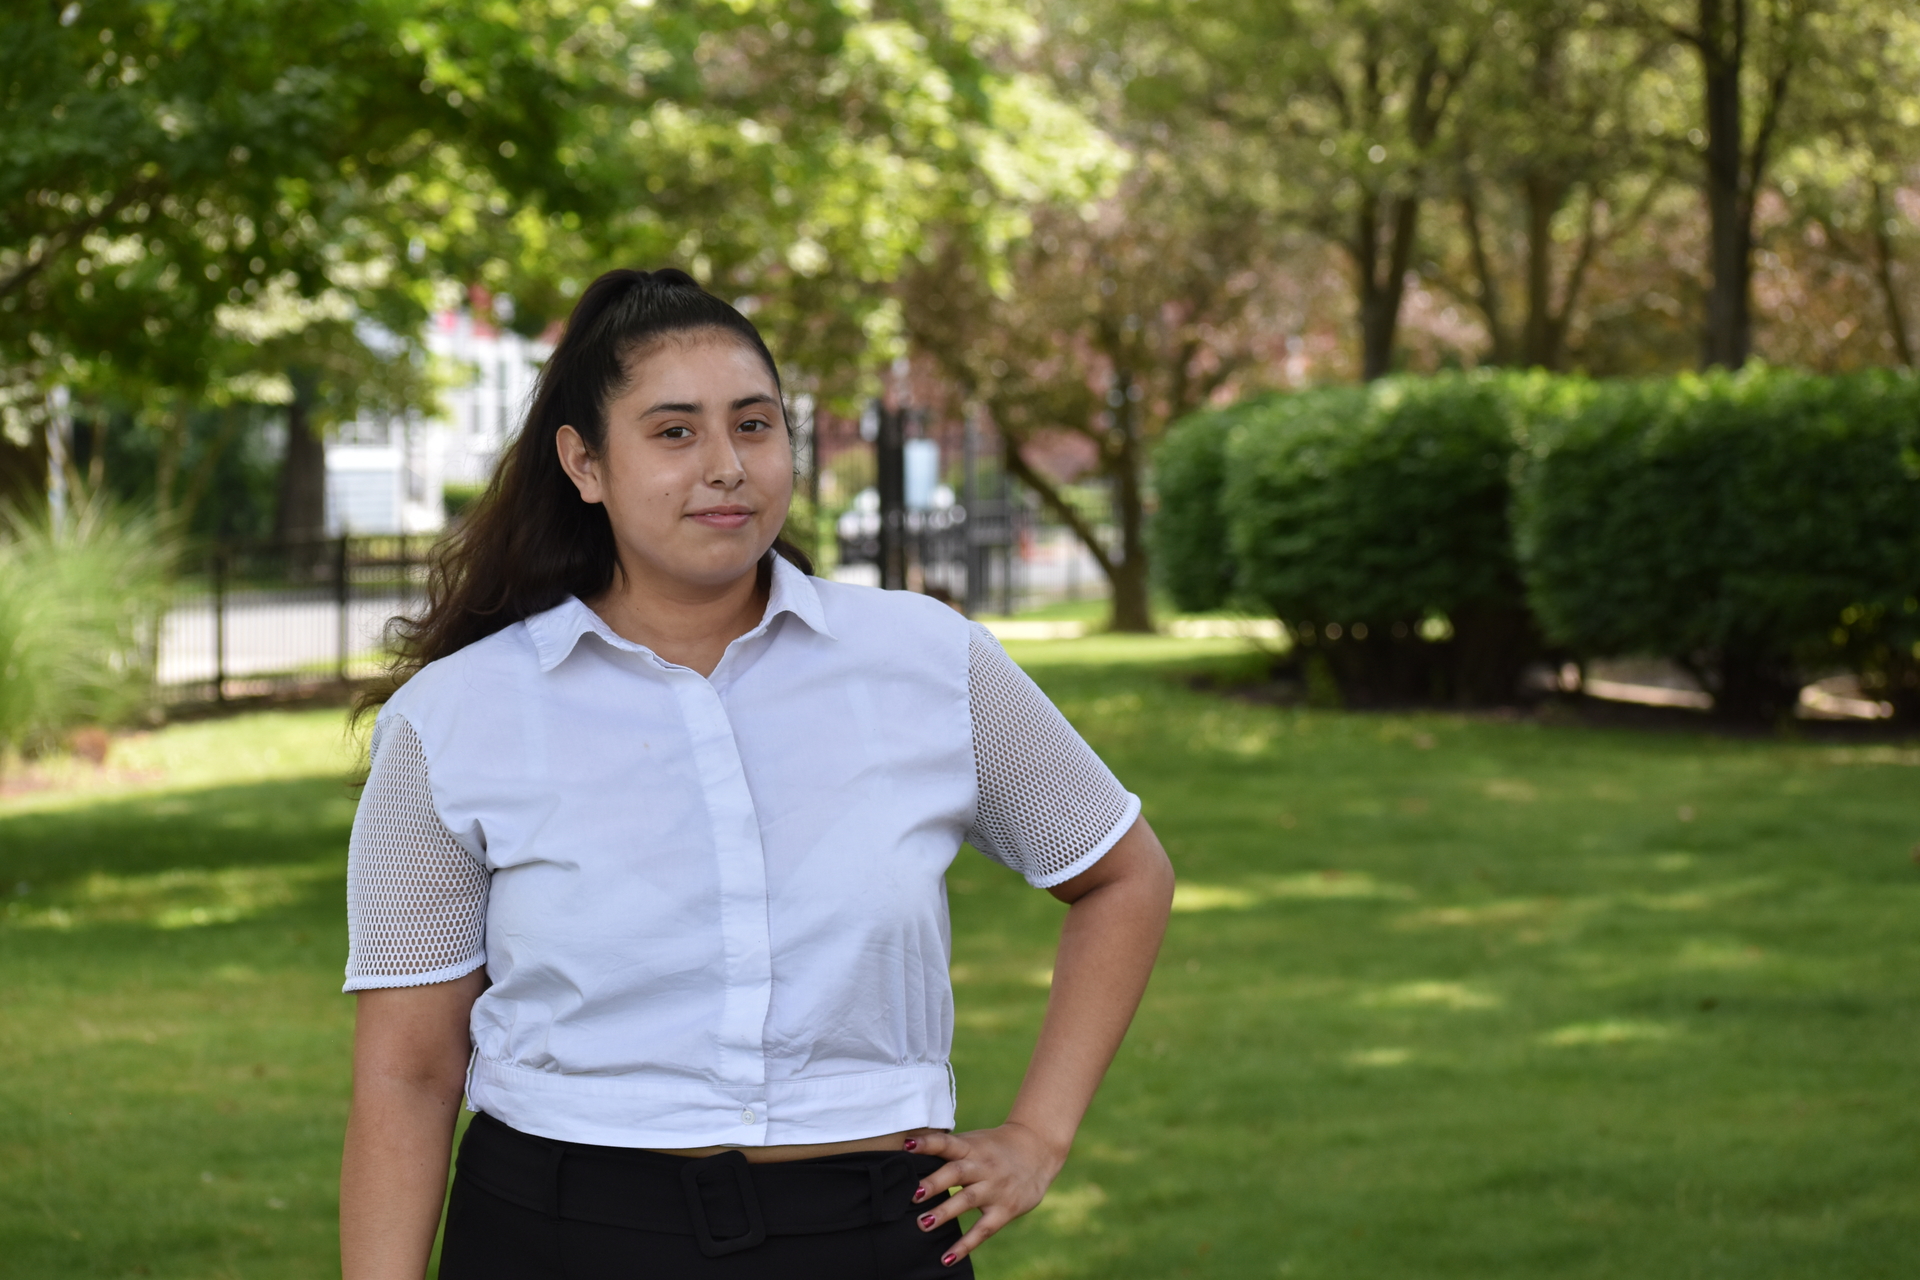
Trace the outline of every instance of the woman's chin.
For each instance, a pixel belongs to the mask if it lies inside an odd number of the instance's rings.
[[[749,528],[710,534],[697,540],[703,544],[685,548],[671,557],[649,558],[655,573],[668,582],[693,588],[718,588],[737,583],[741,578],[755,573],[761,560],[775,538]]]

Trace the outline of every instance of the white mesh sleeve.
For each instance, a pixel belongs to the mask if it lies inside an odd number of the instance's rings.
[[[349,955],[345,991],[425,985],[461,977],[485,963],[484,932],[490,874],[448,831],[432,802],[424,749],[412,725],[397,715],[382,723],[375,735],[370,773],[354,822],[349,845],[348,886]]]
[[[987,856],[1021,873],[1033,886],[1045,888],[1061,884],[1089,868],[1115,844],[1140,815],[1140,801],[1129,793],[1025,672],[1004,651],[990,632],[975,624],[970,649],[969,682],[978,794],[976,813],[966,838]]]

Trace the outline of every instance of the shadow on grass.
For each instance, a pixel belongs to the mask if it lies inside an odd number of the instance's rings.
[[[316,777],[174,791],[102,800],[83,807],[0,815],[0,892],[40,904],[73,894],[92,877],[136,878],[191,870],[213,874],[239,869],[311,865],[326,859],[342,860],[357,797],[345,779]]]

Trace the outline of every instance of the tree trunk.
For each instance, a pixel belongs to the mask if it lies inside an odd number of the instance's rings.
[[[1498,278],[1485,244],[1472,176],[1463,172],[1460,205],[1476,279],[1477,301],[1489,333],[1488,363],[1498,366],[1511,364],[1515,354],[1514,344],[1505,321],[1505,310]]]
[[[1376,201],[1368,201],[1362,213],[1353,250],[1357,280],[1362,353],[1362,379],[1370,382],[1392,371],[1397,325],[1418,222],[1419,197],[1409,194],[1388,199],[1391,229],[1383,264],[1377,232]]]
[[[1789,655],[1769,651],[1765,646],[1732,642],[1723,647],[1710,667],[1708,687],[1714,698],[1714,715],[1726,720],[1755,725],[1778,724],[1793,715],[1802,682]]]
[[[1154,630],[1151,614],[1148,556],[1144,540],[1144,503],[1141,491],[1137,403],[1130,397],[1134,383],[1130,371],[1122,371],[1115,381],[1125,394],[1114,412],[1119,430],[1118,447],[1109,454],[1107,472],[1110,480],[1114,512],[1120,527],[1121,559],[1110,574],[1111,602],[1110,629],[1117,632],[1150,633]]]
[[[1872,185],[1872,211],[1876,277],[1882,295],[1888,329],[1897,356],[1902,364],[1909,367],[1914,365],[1914,354],[1893,274],[1894,248],[1887,230],[1889,214],[1883,185],[1876,178]]]
[[[186,412],[177,398],[170,401],[159,411],[158,438],[155,468],[155,502],[156,516],[162,528],[175,535],[185,534],[185,525],[178,518],[176,490],[180,464],[186,445]]]
[[[1102,470],[1113,483],[1115,511],[1121,525],[1122,559],[1117,559],[1101,542],[1097,532],[1061,493],[1059,487],[1039,472],[1025,459],[1016,440],[1009,434],[1004,436],[1004,460],[1008,472],[1038,494],[1044,504],[1071,530],[1091,554],[1110,586],[1110,630],[1129,632],[1152,632],[1147,554],[1144,542],[1144,505],[1140,498],[1137,449],[1123,444],[1118,450],[1102,450]]]
[[[325,535],[325,446],[312,427],[311,416],[315,389],[312,377],[296,371],[290,375],[295,392],[287,413],[287,443],[278,492],[274,539],[284,545],[316,542]]]
[[[1521,342],[1522,362],[1525,366],[1552,369],[1558,358],[1552,284],[1553,249],[1552,222],[1566,196],[1566,185],[1539,174],[1528,174],[1524,184],[1527,219],[1527,247],[1526,280],[1527,310]]]
[[[1751,348],[1750,288],[1753,194],[1743,180],[1745,152],[1740,79],[1746,52],[1746,0],[1699,0],[1699,48],[1702,59],[1706,124],[1705,185],[1710,224],[1710,280],[1703,348],[1703,365],[1737,369],[1745,364]]]

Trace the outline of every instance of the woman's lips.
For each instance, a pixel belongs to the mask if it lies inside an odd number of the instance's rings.
[[[688,518],[711,528],[728,530],[742,528],[752,517],[752,509],[744,506],[722,506],[689,513]]]

